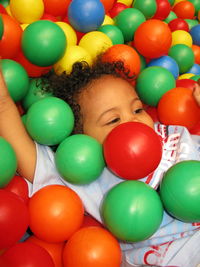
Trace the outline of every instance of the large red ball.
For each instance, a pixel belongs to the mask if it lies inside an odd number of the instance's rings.
[[[162,145],[160,137],[156,133],[153,129],[146,125],[142,123],[138,122],[128,122],[119,125],[112,130],[108,135],[103,145],[104,151],[105,160],[109,168],[118,176],[125,179],[131,180],[135,180],[143,178],[155,170],[160,162],[162,155]]]

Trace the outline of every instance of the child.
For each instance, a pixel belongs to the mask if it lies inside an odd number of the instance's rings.
[[[63,74],[60,76],[53,74],[48,75],[44,80],[44,86],[45,90],[53,90],[54,95],[65,100],[71,107],[75,116],[75,122],[74,133],[83,133],[92,136],[102,143],[110,131],[119,124],[131,121],[141,122],[155,129],[162,138],[163,142],[163,156],[159,167],[150,175],[141,180],[149,184],[154,188],[157,189],[163,174],[168,168],[177,162],[183,160],[200,160],[200,138],[197,136],[192,137],[184,127],[178,126],[167,126],[159,124],[153,125],[153,121],[143,108],[142,104],[131,84],[127,80],[131,78],[121,62],[113,63],[107,63],[97,62],[91,68],[85,63],[78,63],[74,64],[72,72],[70,75]],[[9,141],[12,145],[16,152],[18,160],[18,172],[29,181],[29,191],[30,195],[46,185],[53,184],[59,184],[68,186],[76,192],[83,201],[86,211],[98,220],[101,221],[99,209],[100,204],[106,192],[114,186],[124,180],[117,177],[105,168],[100,177],[95,181],[88,185],[81,186],[71,184],[62,179],[56,170],[53,151],[48,147],[34,143],[27,133],[22,123],[15,105],[10,97],[3,80],[2,75],[0,75],[0,135]],[[136,243],[126,243],[121,242],[121,247],[123,251],[123,267],[136,266],[164,266],[195,267],[200,263],[200,233],[198,224],[184,223],[174,219],[165,213],[161,226],[155,234],[147,240]],[[194,95],[197,102],[200,106],[200,86],[195,86]]]

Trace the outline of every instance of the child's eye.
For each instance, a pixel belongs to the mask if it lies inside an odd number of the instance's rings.
[[[142,108],[138,108],[140,109],[137,109],[133,112],[137,114],[143,112],[144,109]]]
[[[121,118],[116,118],[112,120],[105,124],[108,125],[113,124],[118,122],[120,119]]]

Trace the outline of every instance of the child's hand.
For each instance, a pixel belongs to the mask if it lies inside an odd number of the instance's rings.
[[[199,83],[197,85],[196,83],[194,89],[193,93],[194,97],[200,107],[200,78],[197,82]]]

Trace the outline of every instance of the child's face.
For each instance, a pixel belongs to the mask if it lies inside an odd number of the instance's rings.
[[[120,124],[131,121],[136,122],[140,122],[145,124],[153,128],[153,121],[151,118],[144,110],[141,102],[132,86],[126,81],[120,78],[116,78],[110,75],[106,75],[93,82],[87,89],[82,92],[79,98],[78,102],[81,108],[81,112],[83,123],[83,133],[95,138],[101,143],[102,143],[111,130]]]

